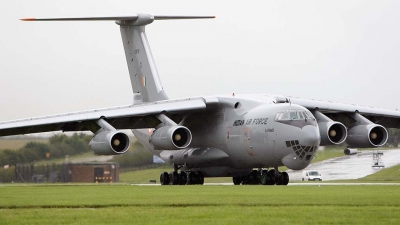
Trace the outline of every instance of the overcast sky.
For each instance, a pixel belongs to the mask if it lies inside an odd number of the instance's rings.
[[[400,108],[400,1],[364,0],[325,1],[321,0],[309,1],[171,1],[142,1],[128,0],[124,1],[74,0],[57,1],[51,0],[15,0],[0,2],[0,106],[0,121],[131,104],[132,94],[119,28],[114,22],[21,22],[20,17],[74,17],[128,15],[134,13],[143,13],[177,15],[216,15],[216,20],[156,21],[147,27],[147,34],[164,88],[170,98],[180,98],[188,96],[240,93],[269,93],[393,109]]]

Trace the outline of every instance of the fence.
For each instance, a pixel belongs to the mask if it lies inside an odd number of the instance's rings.
[[[32,163],[30,164],[17,164],[15,167],[15,182],[27,182],[42,183],[47,182],[51,183],[60,182],[70,182],[70,177],[68,171],[68,164],[63,164],[59,165],[55,164],[48,164],[36,165]]]

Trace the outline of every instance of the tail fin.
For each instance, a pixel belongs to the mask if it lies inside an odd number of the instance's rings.
[[[214,16],[155,16],[147,14],[139,14],[135,15],[129,16],[105,17],[68,18],[55,18],[39,19],[31,18],[21,19],[24,21],[88,21],[111,20],[115,20],[120,27],[121,34],[127,62],[131,81],[132,88],[134,95],[134,104],[142,102],[151,102],[169,99],[168,98],[162,86],[157,70],[145,32],[145,26],[151,23],[155,20],[180,19],[192,19],[215,18]]]
[[[129,71],[132,88],[134,95],[134,103],[159,101],[168,99],[162,86],[147,38],[145,31],[145,25],[140,26],[120,24],[120,29]]]

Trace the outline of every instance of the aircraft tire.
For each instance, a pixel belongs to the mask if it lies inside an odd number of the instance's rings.
[[[187,174],[187,180],[186,184],[188,185],[192,185],[195,184],[195,179],[196,181],[195,177],[195,173],[191,171],[188,171]]]
[[[267,185],[274,185],[276,182],[275,171],[276,170],[272,169],[268,171],[267,174],[269,178],[269,181]]]
[[[182,170],[179,174],[179,184],[181,185],[185,185],[187,182],[187,174],[183,171]]]
[[[177,172],[170,172],[169,175],[170,181],[170,185],[178,185],[179,183],[179,176]]]
[[[289,181],[289,176],[287,172],[282,172],[281,177],[282,181],[282,185],[288,185]]]
[[[243,178],[239,176],[240,177],[232,177],[233,184],[236,185],[240,185],[242,183],[243,179]]]
[[[268,175],[267,171],[263,170],[261,176],[261,184],[264,185],[268,185],[270,183],[270,179]]]
[[[160,177],[160,181],[161,185],[169,185],[170,182],[169,175],[167,172],[162,172],[164,173],[161,173]]]
[[[197,174],[197,183],[195,184],[198,184],[203,185],[204,183],[204,174],[200,171],[198,171]]]
[[[248,184],[252,184],[252,185],[256,184],[260,184],[260,176],[257,170],[253,170],[247,177],[248,181]]]

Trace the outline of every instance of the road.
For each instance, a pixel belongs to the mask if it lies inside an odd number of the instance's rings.
[[[312,164],[305,169],[308,170],[318,170],[322,175],[322,179],[326,181],[333,180],[345,180],[356,179],[361,178],[377,172],[381,169],[372,168],[373,158],[372,153],[375,151],[361,151],[363,152],[356,155],[345,156],[334,158],[320,162]],[[394,166],[400,164],[400,150],[384,150],[382,158],[381,158],[384,163],[386,168]],[[286,172],[288,172],[291,181],[297,181],[301,180],[302,176],[302,171],[296,171],[290,170]]]

